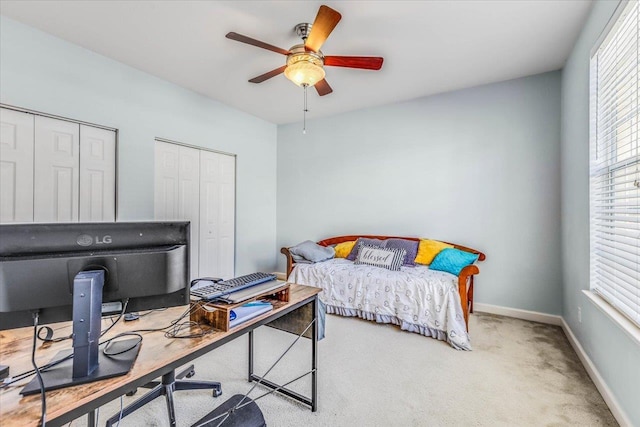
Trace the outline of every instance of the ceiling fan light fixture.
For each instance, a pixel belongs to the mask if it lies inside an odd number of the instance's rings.
[[[325,79],[324,65],[357,69],[380,70],[383,62],[383,57],[361,56],[326,56],[322,53],[321,48],[342,17],[340,13],[325,5],[321,5],[313,23],[300,23],[293,28],[304,43],[295,45],[288,50],[233,32],[229,32],[226,37],[230,39],[287,56],[286,64],[250,79],[249,83],[260,83],[284,73],[285,77],[297,85],[304,87],[306,97],[306,89],[310,86],[314,86],[319,96],[326,96],[334,91]]]
[[[316,54],[304,52],[306,53],[295,53],[290,55],[287,59],[287,66],[284,72],[285,76],[294,83],[299,86],[313,86],[318,82],[325,78],[325,72],[323,68],[323,61],[321,57]]]

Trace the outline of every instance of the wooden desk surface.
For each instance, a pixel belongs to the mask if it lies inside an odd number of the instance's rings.
[[[226,332],[217,330],[201,338],[177,339],[169,339],[164,336],[164,332],[141,332],[144,338],[139,354],[133,367],[127,375],[87,384],[46,392],[47,412],[47,423],[51,425],[61,425],[70,421],[69,412],[78,409],[87,412],[112,400],[170,371],[172,366],[184,364],[252,329],[251,325],[261,324],[263,320],[289,310],[300,303],[311,300],[321,289],[313,287],[291,284],[289,302],[275,305],[274,310],[250,320]],[[3,427],[18,426],[36,426],[39,422],[41,411],[41,403],[40,394],[23,397],[18,391],[34,377],[32,376],[22,381],[17,382],[0,392],[0,423]],[[33,335],[33,327],[0,331],[0,363],[10,366],[10,374],[14,375],[31,369],[31,354]],[[122,332],[168,326],[172,320],[176,319],[187,310],[188,306],[180,306],[161,311],[154,312],[133,322],[119,322],[101,341]],[[57,352],[71,347],[71,339],[44,346],[39,340],[36,352],[36,363],[40,366],[48,363]],[[66,336],[71,333],[71,322],[63,322],[58,324],[48,325],[54,328],[56,337]],[[111,323],[106,318],[103,322],[103,328]]]

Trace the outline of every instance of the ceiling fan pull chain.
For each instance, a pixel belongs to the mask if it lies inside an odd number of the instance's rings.
[[[308,110],[307,105],[307,90],[308,86],[309,85],[305,84],[303,85],[304,89],[304,98],[303,117],[303,134],[306,134],[306,114]]]

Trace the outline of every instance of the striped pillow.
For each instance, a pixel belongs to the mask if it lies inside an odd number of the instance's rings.
[[[380,247],[384,247],[385,243],[383,240],[366,238],[358,238],[354,246],[349,254],[346,259],[354,262],[356,258],[359,251],[360,246],[365,245]]]
[[[362,264],[384,268],[394,271],[399,271],[404,259],[406,255],[406,250],[403,248],[382,248],[370,245],[360,245],[357,256],[354,262],[356,264]]]

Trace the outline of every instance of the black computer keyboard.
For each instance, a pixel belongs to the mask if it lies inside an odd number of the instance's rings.
[[[276,275],[266,273],[258,272],[222,281],[193,290],[191,290],[191,295],[198,297],[205,300],[212,300],[221,297],[230,293],[276,279]]]

